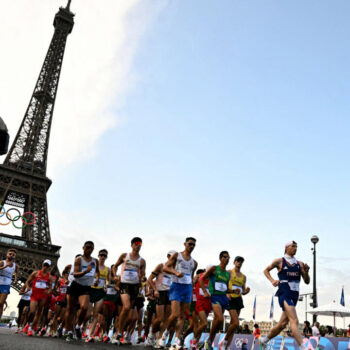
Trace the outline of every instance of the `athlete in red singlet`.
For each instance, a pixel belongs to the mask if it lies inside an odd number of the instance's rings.
[[[30,304],[30,312],[28,318],[28,336],[33,336],[33,329],[35,332],[36,327],[48,298],[52,291],[52,284],[53,280],[50,274],[49,270],[51,265],[51,260],[47,259],[43,261],[42,269],[38,271],[34,271],[29,277],[26,282],[26,290],[32,289],[32,292]],[[30,325],[31,321],[33,323]]]

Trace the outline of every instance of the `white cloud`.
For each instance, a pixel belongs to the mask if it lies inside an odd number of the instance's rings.
[[[133,71],[133,60],[141,39],[166,2],[162,1],[142,2],[138,0],[119,1],[111,0],[98,1],[92,0],[74,0],[71,6],[72,11],[76,13],[73,31],[68,38],[55,108],[50,143],[48,175],[52,176],[71,163],[88,159],[96,154],[96,144],[105,131],[118,125],[122,119],[122,106],[127,95],[135,84],[138,78]],[[24,114],[53,33],[52,21],[59,6],[66,6],[66,0],[44,1],[39,0],[21,1],[4,0],[0,4],[0,19],[1,25],[0,38],[2,45],[0,72],[0,114],[7,124],[13,140]]]

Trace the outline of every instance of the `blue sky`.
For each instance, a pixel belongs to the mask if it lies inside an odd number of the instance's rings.
[[[112,35],[102,31],[107,43],[97,48],[101,56],[83,69],[95,71],[85,88],[71,91],[84,110],[94,111],[88,119],[81,118],[71,134],[65,137],[65,130],[70,130],[70,124],[61,125],[51,139],[48,175],[55,181],[48,194],[52,241],[62,245],[62,266],[78,252],[83,239],[93,237],[99,246],[111,246],[111,264],[129,245],[128,241],[137,233],[145,238],[144,255],[149,262],[148,271],[171,249],[180,249],[184,237],[190,234],[199,237],[195,255],[202,266],[215,262],[220,249],[228,249],[232,257],[238,254],[246,256],[245,271],[253,291],[246,299],[245,317],[250,318],[254,294],[261,299],[260,319],[267,319],[272,289],[262,275],[263,268],[274,258],[282,254],[284,242],[294,238],[299,244],[299,259],[312,263],[310,236],[318,233],[320,304],[340,298],[341,286],[349,280],[350,261],[348,257],[349,227],[350,167],[347,160],[350,149],[349,132],[349,20],[350,3],[346,1],[205,1],[147,1],[134,1],[121,17],[123,45],[116,44]],[[83,77],[85,71],[73,70],[87,58],[77,47],[85,33],[78,27],[101,33],[103,9],[98,10],[96,28],[84,27],[84,18],[93,15],[77,0],[71,5],[76,14],[76,26],[68,42],[52,130],[64,117],[73,122],[79,103],[64,97],[67,90]],[[53,30],[44,21],[50,22],[58,6],[48,6],[40,24],[48,32],[39,44],[46,49]],[[55,165],[58,138],[65,141],[65,156],[74,155],[68,162],[61,156]],[[23,92],[23,107],[27,104],[35,79],[28,75],[28,89]],[[44,50],[36,53],[33,77],[37,75],[44,56]],[[89,97],[95,98],[101,108],[89,108]],[[24,107],[12,126],[20,125]],[[107,63],[99,63],[103,56],[111,57]],[[125,74],[114,73],[113,67],[119,67]],[[83,146],[75,141],[81,137],[84,141]]]

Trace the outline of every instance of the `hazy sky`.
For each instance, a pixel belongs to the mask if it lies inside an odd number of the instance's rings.
[[[246,298],[242,316],[251,320],[253,300],[257,295],[257,320],[268,320],[270,302],[274,289],[261,272],[273,258],[282,256],[284,243],[294,238],[299,244],[298,258],[312,265],[311,236],[317,233],[319,304],[340,300],[341,286],[345,285],[346,303],[350,305],[349,211],[350,169],[347,159],[350,149],[349,133],[350,53],[349,25],[350,2],[343,0],[278,1],[194,0],[189,1],[161,0],[73,0],[71,8],[76,13],[74,30],[68,39],[56,104],[50,142],[48,175],[54,182],[47,194],[52,242],[62,246],[60,267],[72,262],[74,255],[80,252],[83,240],[95,240],[97,250],[106,246],[110,253],[108,264],[114,263],[120,254],[130,249],[130,239],[137,234],[145,240],[141,253],[147,261],[147,273],[164,258],[169,249],[181,249],[185,236],[192,235],[199,240],[193,255],[201,267],[217,262],[220,250],[228,250],[232,256],[243,255],[246,259],[243,270],[253,291]],[[9,126],[12,140],[22,119],[53,33],[52,20],[59,7],[67,4],[62,0],[39,1],[3,0],[0,4],[0,41],[2,46],[0,62],[0,114]],[[311,285],[302,287],[301,293],[311,292]],[[304,319],[304,302],[297,308]],[[281,314],[276,306],[276,318]]]

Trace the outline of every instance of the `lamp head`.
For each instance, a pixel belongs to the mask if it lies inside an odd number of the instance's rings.
[[[313,235],[311,238],[311,242],[315,244],[318,243],[319,239],[317,235]]]

